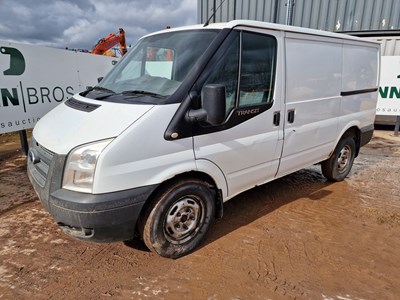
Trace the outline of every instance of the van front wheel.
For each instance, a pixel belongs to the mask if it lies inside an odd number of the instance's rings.
[[[144,216],[141,231],[143,240],[148,248],[162,256],[170,258],[177,258],[187,254],[200,244],[213,220],[215,215],[215,209],[213,193],[205,183],[196,179],[188,179],[178,182],[172,185],[159,194]]]
[[[321,169],[324,176],[329,180],[338,182],[344,180],[349,173],[352,167],[354,161],[356,148],[354,139],[348,136],[341,139],[335,149],[330,158],[326,160],[321,163]]]

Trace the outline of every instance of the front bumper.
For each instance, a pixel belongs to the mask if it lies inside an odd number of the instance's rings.
[[[61,185],[62,181],[62,174],[64,167],[66,156],[60,156],[42,147],[32,138],[30,146],[30,154],[28,158],[28,176],[38,196],[46,210],[50,213],[64,232],[76,238],[98,242],[105,242],[122,241],[132,239],[135,235],[135,228],[141,211],[145,203],[157,186],[157,185],[146,186],[123,191],[101,194],[88,194],[62,189]]]
[[[105,242],[122,241],[132,239],[135,235],[135,228],[141,211],[146,200],[154,190],[156,186],[147,186],[130,190],[96,195],[80,193],[62,189],[56,191],[49,196],[49,212],[54,218],[65,233],[77,238],[98,242]]]

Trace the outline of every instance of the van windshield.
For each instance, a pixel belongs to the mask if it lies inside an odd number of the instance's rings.
[[[189,30],[185,31],[168,32],[151,36],[141,39],[107,75],[95,89],[106,91],[109,93],[121,94],[127,96],[131,95],[134,98],[145,95],[157,98],[164,98],[173,94],[181,84],[193,66],[211,43],[218,33],[218,30]]]

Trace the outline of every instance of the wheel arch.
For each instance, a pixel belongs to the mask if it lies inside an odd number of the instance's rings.
[[[210,189],[214,192],[215,196],[216,212],[216,217],[221,218],[223,213],[222,208],[223,210],[223,199],[222,190],[218,186],[215,181],[211,176],[206,173],[197,171],[189,171],[179,174],[178,174],[171,178],[166,180],[159,185],[152,193],[149,198],[153,199],[157,195],[162,191],[166,189],[168,186],[172,185],[178,181],[185,180],[193,179],[197,179],[202,181],[206,183]]]
[[[171,178],[167,179],[160,184],[150,195],[141,210],[139,218],[136,225],[136,231],[140,230],[140,222],[143,222],[142,218],[147,214],[148,210],[152,207],[154,202],[161,193],[170,186],[174,184],[179,181],[186,180],[195,179],[203,181],[207,184],[214,194],[215,210],[215,218],[222,218],[223,214],[223,194],[221,189],[217,185],[214,179],[209,175],[203,172],[195,171],[188,171],[183,173],[178,174]]]
[[[344,137],[351,137],[354,139],[356,147],[355,156],[356,157],[358,156],[360,149],[361,132],[359,128],[356,126],[352,126],[346,130],[342,135],[340,139],[341,139]]]
[[[330,156],[332,155],[334,150],[338,144],[343,138],[348,136],[353,138],[355,142],[356,147],[355,156],[356,158],[358,155],[360,150],[361,132],[360,128],[359,128],[358,124],[354,123],[352,123],[343,129],[340,135],[338,135],[338,139],[336,141],[335,145],[330,154]]]

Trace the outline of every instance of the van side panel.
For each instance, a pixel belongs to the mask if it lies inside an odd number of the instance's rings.
[[[377,87],[378,81],[378,62],[379,56],[377,45],[357,42],[353,41],[345,41],[343,47],[343,74],[342,91],[350,91],[367,89]]]
[[[286,96],[285,101],[286,107],[285,111],[284,144],[280,167],[277,176],[282,176],[327,158],[336,140],[338,129],[338,118],[340,110],[342,75],[342,40],[338,39],[290,33],[286,33]],[[294,112],[293,123],[289,119],[290,112]]]
[[[345,41],[343,48],[343,70],[342,93],[343,97],[340,112],[339,127],[342,132],[347,129],[352,121],[357,120],[359,129],[365,127],[374,123],[376,107],[377,91],[379,76],[379,50],[377,45],[349,41]],[[376,91],[373,91],[375,87]]]

